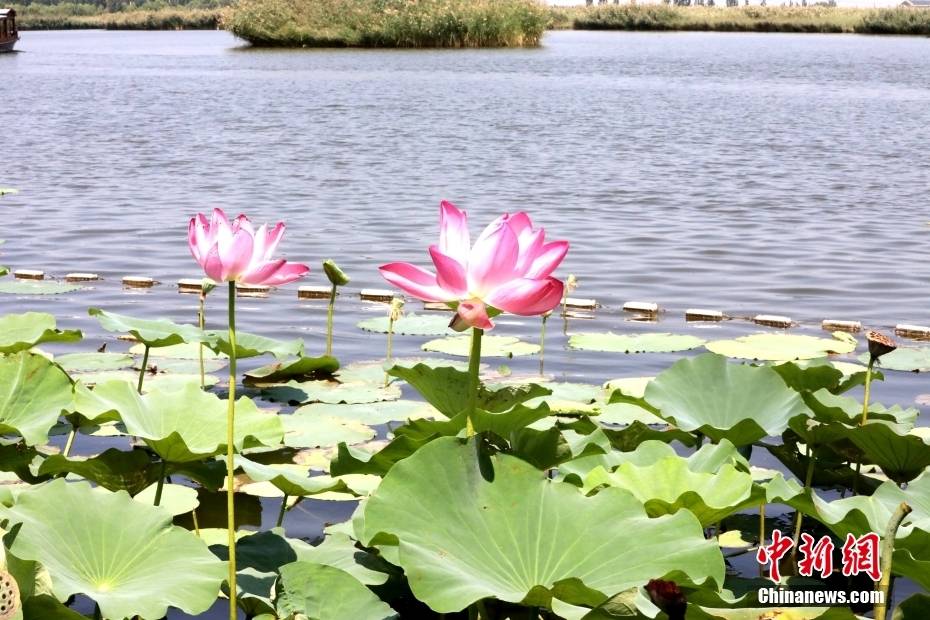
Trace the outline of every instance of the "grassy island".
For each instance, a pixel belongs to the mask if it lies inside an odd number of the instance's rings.
[[[236,35],[257,45],[320,47],[396,47],[411,48],[434,47],[514,47],[537,45],[551,18],[547,8],[533,0],[242,0],[231,9],[226,27]]]

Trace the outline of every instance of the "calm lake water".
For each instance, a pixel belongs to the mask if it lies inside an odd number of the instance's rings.
[[[105,340],[120,346],[86,317],[87,306],[193,322],[196,299],[175,293],[175,279],[201,276],[186,247],[187,219],[216,205],[263,220],[286,220],[290,228],[282,247],[289,258],[314,264],[309,284],[324,284],[319,262],[333,256],[353,278],[339,315],[336,353],[346,361],[383,356],[384,338],[354,329],[358,318],[384,312],[384,306],[357,302],[357,288],[386,287],[375,267],[395,259],[429,263],[425,247],[436,238],[438,203],[444,197],[469,210],[474,231],[502,211],[525,209],[554,236],[574,243],[561,274],[576,273],[582,283],[576,294],[606,304],[594,321],[572,321],[567,330],[695,331],[680,319],[685,307],[716,307],[730,314],[780,313],[816,326],[823,317],[850,319],[881,327],[930,321],[930,168],[925,160],[930,122],[930,38],[763,34],[558,32],[547,34],[541,49],[461,51],[249,50],[225,32],[85,32],[25,32],[17,54],[0,55],[5,133],[0,185],[19,188],[22,194],[0,198],[4,264],[60,276],[72,271],[97,271],[106,279],[88,290],[47,298],[0,296],[0,311],[46,310],[59,315],[61,325],[85,328],[94,347]],[[243,301],[239,328],[279,337],[304,336],[312,353],[319,352],[325,323],[323,304],[298,302],[292,286],[265,299]],[[678,356],[615,356],[566,351],[561,321],[553,320],[547,342],[547,369],[563,379],[599,382],[613,377],[653,374]],[[306,502],[288,522],[289,535],[311,536],[343,509]],[[926,387],[918,375],[893,374],[876,396],[907,405]],[[671,311],[656,324],[632,322],[617,307],[631,298],[657,302]],[[502,319],[498,333],[536,338],[538,320]],[[124,292],[118,280],[128,274],[152,276],[164,283],[148,292]],[[757,331],[753,325],[734,321],[704,329],[708,338]],[[223,325],[224,295],[216,292],[210,306],[214,324]],[[414,354],[422,339],[398,339],[400,354]],[[513,360],[515,371],[536,369],[537,360]]]

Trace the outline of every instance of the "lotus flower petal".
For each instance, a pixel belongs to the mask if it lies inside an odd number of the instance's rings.
[[[471,245],[467,222],[467,216],[465,212],[460,210],[453,204],[447,201],[442,201],[440,207],[440,235],[439,248],[442,253],[464,263],[468,258]]]
[[[561,302],[564,288],[562,281],[550,277],[545,279],[540,279],[525,278],[514,280],[497,289],[486,298],[487,303],[498,309],[517,315],[530,316],[542,314],[551,310]]]
[[[379,270],[384,278],[407,293],[421,300],[434,302],[455,299],[454,295],[449,293],[440,287],[434,274],[408,263],[399,262],[382,265]]]

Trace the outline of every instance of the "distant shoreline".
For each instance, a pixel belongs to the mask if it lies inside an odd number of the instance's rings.
[[[545,29],[655,31],[782,32],[805,33],[847,33],[889,35],[930,35],[930,10],[901,8],[868,9],[819,6],[769,7],[751,6],[727,7],[612,4],[587,7],[548,6]],[[104,12],[92,5],[69,4],[18,6],[20,30],[95,29],[122,30],[212,30],[226,28],[245,39],[264,46],[401,47],[499,47],[532,45],[538,36],[485,37],[472,44],[450,38],[447,45],[443,40],[420,40],[414,32],[393,40],[389,35],[372,41],[333,37],[328,30],[332,23],[314,33],[315,24],[306,25],[297,36],[294,29],[264,31],[258,36],[250,25],[258,7],[273,0],[250,0],[247,9],[228,7],[210,9],[181,7]],[[467,32],[459,38],[467,39]]]

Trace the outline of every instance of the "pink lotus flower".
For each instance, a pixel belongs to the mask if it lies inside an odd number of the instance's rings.
[[[569,244],[565,241],[546,242],[544,229],[534,229],[527,213],[505,214],[488,225],[472,246],[468,230],[466,213],[444,200],[440,207],[440,244],[430,246],[429,251],[436,270],[435,274],[408,263],[391,263],[379,267],[383,277],[410,295],[428,302],[444,302],[458,311],[450,326],[460,332],[472,327],[489,330],[494,326],[490,319],[502,312],[525,316],[540,315],[551,310],[560,303],[563,293],[563,283],[550,275],[559,265],[568,251]]]
[[[284,233],[285,225],[279,222],[270,231],[264,223],[256,232],[246,215],[239,215],[231,224],[223,210],[215,208],[209,220],[201,213],[192,218],[189,225],[189,245],[192,255],[202,267],[208,277],[216,281],[231,281],[254,285],[281,285],[297,280],[309,272],[309,267],[303,264],[287,262],[283,259],[272,259],[273,254]]]

